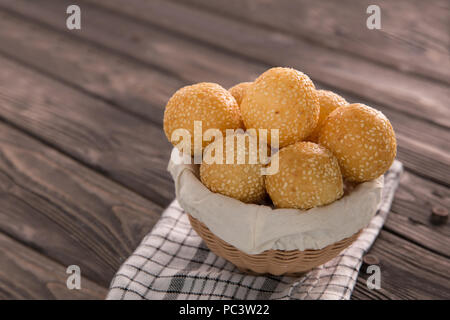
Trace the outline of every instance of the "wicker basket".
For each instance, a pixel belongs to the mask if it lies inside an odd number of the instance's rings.
[[[212,252],[236,265],[240,270],[247,273],[256,274],[289,275],[293,275],[306,272],[330,260],[335,257],[344,249],[352,244],[357,238],[361,232],[361,230],[350,237],[344,239],[318,250],[307,250],[303,251],[297,250],[288,251],[274,250],[268,250],[258,254],[247,254],[239,250],[216,236],[201,222],[188,214],[190,222],[193,228],[204,241]]]

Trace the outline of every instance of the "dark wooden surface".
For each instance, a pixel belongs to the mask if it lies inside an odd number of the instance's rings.
[[[0,0],[0,299],[22,298],[89,299],[104,298],[113,274],[157,220],[162,210],[174,197],[173,184],[165,169],[171,149],[162,130],[163,109],[170,95],[183,85],[204,81],[213,81],[227,87],[239,82],[251,80],[271,65],[292,66],[309,74],[318,87],[336,91],[352,102],[362,102],[382,110],[392,122],[398,138],[398,157],[406,166],[389,218],[370,252],[379,256],[382,273],[382,290],[368,290],[365,284],[366,275],[360,274],[352,299],[450,299],[450,224],[435,226],[429,220],[432,206],[450,207],[450,18],[449,2],[444,0],[423,1],[411,0],[388,1],[238,0],[139,0],[77,1],[82,11],[82,30],[68,31],[65,23],[68,0]],[[80,265],[84,282],[81,291],[67,290],[65,269],[72,264]],[[365,27],[366,9],[369,4],[380,4],[382,12],[382,30],[369,30]]]

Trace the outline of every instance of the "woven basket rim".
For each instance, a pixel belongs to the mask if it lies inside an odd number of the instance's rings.
[[[258,274],[289,275],[294,275],[305,272],[326,262],[337,256],[343,250],[352,244],[358,237],[362,231],[362,229],[351,236],[329,245],[321,249],[293,250],[286,251],[282,250],[270,249],[257,254],[248,254],[238,249],[212,233],[206,225],[188,213],[187,214],[190,222],[193,228],[204,241],[210,250],[219,256],[233,263],[242,271],[247,273]]]
[[[216,234],[241,250],[248,253],[255,254],[272,249],[296,250],[319,249],[350,236],[368,225],[376,210],[368,209],[366,203],[362,204],[362,199],[380,201],[383,181],[376,180],[361,184],[359,193],[354,192],[326,206],[313,208],[299,213],[298,209],[265,207],[261,204],[257,209],[255,204],[247,204],[221,194],[212,192],[204,186],[198,176],[197,167],[193,165],[176,164],[170,160],[168,168],[175,182],[177,198],[181,207],[206,225]],[[356,220],[353,213],[358,207],[365,208],[363,213],[358,215]],[[286,228],[276,228],[281,224],[286,225]],[[232,230],[226,226],[235,226]],[[344,215],[343,222],[340,213]],[[257,227],[258,235],[254,232]],[[264,234],[271,236],[265,238]],[[255,221],[260,221],[256,226]],[[335,211],[341,211],[338,215]],[[358,200],[354,201],[355,196]],[[375,208],[374,204],[370,207]]]

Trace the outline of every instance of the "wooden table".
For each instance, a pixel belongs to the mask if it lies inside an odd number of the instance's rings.
[[[271,0],[150,0],[76,0],[81,9],[81,30],[67,30],[66,24],[68,0],[0,0],[0,299],[103,298],[114,273],[158,219],[163,209],[174,197],[173,183],[165,169],[171,148],[162,131],[163,110],[168,99],[179,87],[196,82],[211,81],[229,87],[238,82],[251,80],[271,66],[292,66],[310,75],[317,87],[334,90],[352,102],[361,102],[382,110],[392,122],[398,138],[398,157],[406,168],[388,220],[371,250],[379,258],[382,275],[382,290],[368,290],[365,283],[366,275],[360,274],[352,299],[450,299],[450,224],[432,225],[429,218],[433,206],[450,207],[450,111],[449,2],[444,0],[355,1]],[[82,290],[67,290],[66,285],[66,267],[73,264],[80,265],[82,274]],[[381,30],[366,29],[366,7],[378,3],[381,7]]]

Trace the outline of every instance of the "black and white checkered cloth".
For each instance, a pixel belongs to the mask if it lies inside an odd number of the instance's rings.
[[[395,190],[397,188],[402,170],[401,162],[396,161],[386,174],[381,206],[369,225],[352,245],[335,258],[300,277],[274,276],[254,276],[241,273],[235,266],[211,252],[191,227],[186,214],[175,201],[165,210],[160,220],[135,251],[123,264],[112,281],[107,299],[349,299],[356,281],[363,256],[368,250],[377,236],[390,210]]]

